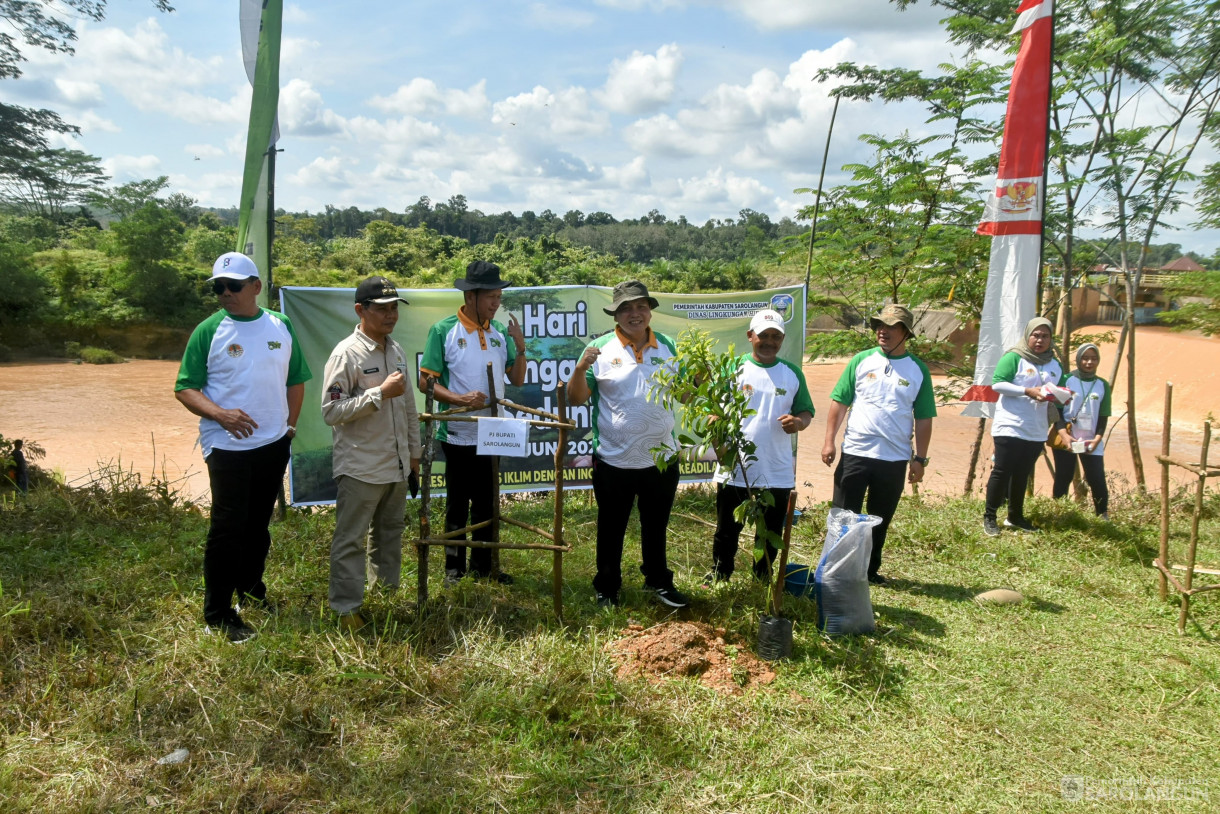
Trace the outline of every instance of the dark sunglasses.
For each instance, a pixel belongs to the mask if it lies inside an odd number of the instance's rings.
[[[213,281],[212,289],[214,294],[221,295],[226,289],[232,293],[238,293],[247,285],[247,281],[227,278]]]

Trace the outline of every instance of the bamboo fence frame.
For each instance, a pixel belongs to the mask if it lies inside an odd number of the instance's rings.
[[[564,480],[563,461],[568,432],[576,427],[567,417],[566,385],[560,382],[556,391],[557,413],[548,413],[493,396],[496,392],[494,371],[490,362],[487,366],[487,384],[490,404],[479,407],[464,407],[434,412],[436,378],[427,377],[425,412],[420,416],[426,435],[421,472],[421,503],[419,517],[420,536],[415,542],[418,560],[417,602],[421,608],[428,600],[428,556],[430,547],[447,545],[475,530],[491,527],[491,541],[462,540],[462,546],[474,548],[491,548],[493,552],[493,574],[499,570],[499,553],[501,549],[552,551],[552,589],[555,615],[562,621],[562,556],[573,549],[564,541],[563,524]],[[431,529],[431,472],[435,454],[435,435],[431,425],[436,421],[478,422],[479,417],[464,414],[484,410],[490,405],[492,417],[497,417],[501,406],[537,417],[526,421],[532,426],[558,429],[554,466],[555,476],[553,525],[549,531],[503,516],[500,497],[499,456],[493,456],[492,476],[494,493],[493,514],[490,520],[435,535]],[[506,523],[542,537],[547,543],[507,543],[500,540],[500,523]]]
[[[1194,462],[1170,456],[1170,437],[1173,383],[1166,382],[1162,435],[1162,452],[1156,457],[1161,466],[1161,505],[1159,557],[1152,562],[1159,572],[1159,593],[1162,600],[1167,599],[1169,584],[1180,594],[1180,612],[1177,626],[1179,634],[1184,634],[1191,598],[1196,594],[1220,589],[1220,583],[1193,587],[1195,572],[1210,574],[1220,573],[1211,568],[1197,567],[1196,558],[1199,526],[1207,477],[1220,476],[1220,467],[1209,467],[1207,463],[1211,434],[1211,422],[1204,422],[1202,447],[1199,462]],[[1169,558],[1170,466],[1183,468],[1193,473],[1197,478],[1186,564],[1182,565],[1170,565]],[[1181,581],[1173,574],[1174,570],[1185,571]]]

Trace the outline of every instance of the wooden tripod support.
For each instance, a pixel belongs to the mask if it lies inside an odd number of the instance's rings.
[[[493,549],[493,573],[499,569],[498,554],[500,549],[546,550],[552,552],[552,586],[555,615],[562,621],[562,555],[572,549],[564,540],[563,525],[564,475],[563,466],[568,434],[576,425],[567,418],[566,385],[560,382],[556,391],[557,413],[548,413],[516,404],[506,399],[493,397],[496,392],[493,365],[487,364],[487,391],[491,396],[489,405],[455,408],[434,413],[436,378],[427,377],[425,412],[420,416],[426,435],[421,472],[421,503],[419,517],[420,534],[415,543],[418,557],[417,601],[421,607],[428,601],[428,547],[452,545],[459,541],[462,546]],[[558,430],[558,438],[554,459],[554,508],[552,529],[548,531],[504,516],[501,511],[499,457],[493,457],[492,476],[494,495],[492,519],[436,535],[431,531],[432,487],[432,467],[435,456],[435,434],[432,423],[439,421],[460,422],[477,422],[479,417],[464,414],[486,410],[489,406],[492,418],[498,415],[501,406],[535,417],[527,420],[531,426]],[[503,522],[543,538],[547,542],[508,543],[500,541],[500,527]],[[491,541],[464,540],[467,533],[491,527]]]

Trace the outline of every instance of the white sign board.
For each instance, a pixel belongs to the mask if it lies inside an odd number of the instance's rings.
[[[520,419],[498,418],[479,418],[477,422],[477,450],[479,455],[498,455],[512,457],[527,457],[529,453],[528,448],[529,421]]]

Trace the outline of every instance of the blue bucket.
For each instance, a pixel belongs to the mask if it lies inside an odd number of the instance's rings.
[[[811,566],[789,562],[786,566],[784,586],[786,592],[797,597],[809,597],[813,595],[815,582],[814,578],[815,570]]]

